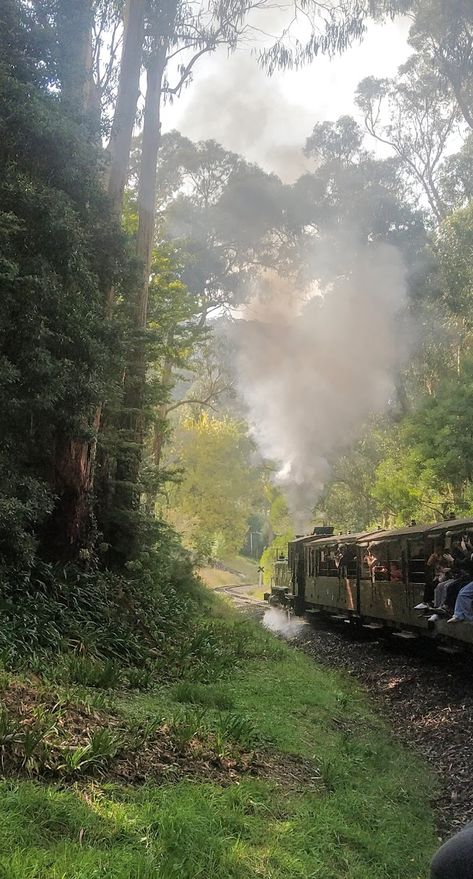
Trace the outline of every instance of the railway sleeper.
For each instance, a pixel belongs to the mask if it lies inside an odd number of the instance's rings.
[[[408,630],[395,630],[391,631],[391,636],[406,640],[418,640],[420,636],[416,633]]]

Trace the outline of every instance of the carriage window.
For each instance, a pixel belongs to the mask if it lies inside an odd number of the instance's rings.
[[[315,577],[315,548],[308,548],[308,557],[307,562],[308,576]]]
[[[371,579],[371,574],[368,562],[367,554],[368,552],[368,548],[369,547],[365,546],[361,548],[361,573],[362,579]]]
[[[402,558],[402,550],[400,541],[396,540],[388,542],[388,578],[390,582],[404,582]]]
[[[373,581],[386,581],[388,577],[389,562],[388,557],[388,547],[387,543],[379,543],[363,550],[362,555],[362,572],[363,579],[370,579]]]
[[[410,583],[425,583],[426,579],[425,568],[425,563],[426,559],[425,552],[425,546],[423,538],[421,537],[409,540],[408,547],[408,578]]]
[[[335,550],[334,554],[339,574],[343,577],[347,577],[352,578],[356,576],[357,572],[357,555],[356,546],[352,544],[345,544]]]
[[[348,577],[355,577],[357,573],[357,563],[356,546],[348,546],[345,554],[344,559],[346,566],[346,573]]]
[[[335,560],[335,553],[334,548],[327,547],[318,551],[318,572],[320,576],[334,576],[338,577],[339,572]]]
[[[389,561],[388,556],[388,544],[382,543],[374,547],[373,551],[376,559],[376,561],[372,567],[373,577],[375,581],[384,581],[388,580]]]

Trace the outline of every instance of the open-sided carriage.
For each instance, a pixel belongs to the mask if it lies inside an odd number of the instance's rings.
[[[433,568],[426,564],[435,548],[441,545],[447,550],[454,540],[464,536],[473,538],[473,518],[452,520],[434,524],[415,525],[395,530],[380,530],[359,534],[314,534],[293,540],[289,545],[285,572],[279,569],[271,599],[292,607],[297,614],[324,614],[375,630],[390,630],[395,636],[410,639],[423,636],[445,643],[453,643],[473,646],[473,624],[466,622],[451,625],[442,617],[433,623],[416,608],[433,592]]]

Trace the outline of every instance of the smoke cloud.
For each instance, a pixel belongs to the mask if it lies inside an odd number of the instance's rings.
[[[248,408],[252,431],[263,456],[276,462],[280,468],[276,478],[286,495],[298,528],[307,527],[315,503],[330,475],[330,461],[357,436],[370,413],[384,410],[394,393],[394,377],[405,354],[398,318],[404,304],[406,292],[406,271],[399,251],[388,244],[374,244],[350,255],[345,241],[344,265],[352,263],[350,272],[321,295],[317,290],[304,299],[289,281],[267,273],[241,318],[234,323],[233,332],[236,345],[239,388]]]
[[[181,128],[182,132],[192,139],[200,139],[203,135],[203,119],[206,139],[215,139],[226,148],[245,156],[247,160],[258,163],[279,175],[284,182],[293,182],[311,166],[304,156],[301,147],[314,122],[313,111],[299,103],[293,96],[289,99],[275,79],[270,79],[258,65],[254,57],[240,53],[234,57],[221,59],[223,71],[201,80],[196,98],[187,109]]]

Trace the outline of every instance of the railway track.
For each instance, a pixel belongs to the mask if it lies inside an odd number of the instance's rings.
[[[252,598],[244,594],[242,590],[254,589],[256,585],[246,584],[231,584],[233,585],[217,587],[213,591],[226,594],[233,599],[235,603],[248,606],[252,606],[255,610],[259,608],[262,612],[268,608],[267,602]]]

